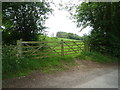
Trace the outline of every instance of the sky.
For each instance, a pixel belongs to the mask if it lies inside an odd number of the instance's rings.
[[[47,34],[48,36],[52,37],[53,35],[56,36],[56,34],[58,31],[69,32],[67,33],[72,33],[76,34],[80,36],[83,36],[83,34],[87,34],[90,33],[91,29],[92,28],[88,27],[84,29],[80,32],[80,28],[77,28],[77,24],[73,22],[72,23],[72,19],[71,21],[69,17],[70,16],[68,11],[62,10],[58,10],[58,8],[53,5],[52,4],[52,8],[54,9],[53,15],[50,16],[48,20],[46,20],[46,25],[48,28],[47,30],[46,28]],[[59,3],[60,2],[65,3],[70,0],[53,0],[53,1],[56,5],[57,7]],[[77,0],[74,0],[73,3],[77,3]]]

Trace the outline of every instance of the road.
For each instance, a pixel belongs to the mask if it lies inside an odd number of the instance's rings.
[[[81,85],[77,85],[73,87],[76,88],[118,88],[118,70],[116,70],[114,71],[109,73],[101,76],[89,81],[88,82]]]
[[[70,70],[65,71],[52,74],[45,74],[41,73],[38,71],[34,72],[30,75],[17,78],[10,79],[4,80],[3,81],[3,88],[7,87],[12,88],[118,88],[118,68],[116,64],[115,65],[109,64],[111,65],[103,64],[98,64],[91,62],[81,62],[83,63],[79,66],[75,66],[75,67],[70,69]],[[81,63],[80,61],[79,63]]]

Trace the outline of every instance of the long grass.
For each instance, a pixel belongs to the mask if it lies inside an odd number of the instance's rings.
[[[119,59],[115,57],[112,57],[112,56],[105,54],[107,55],[96,52],[86,52],[84,51],[82,52],[78,55],[76,57],[77,59],[84,60],[89,60],[101,63],[109,63],[118,62]]]
[[[13,46],[3,46],[3,55],[2,66],[2,70],[3,78],[9,78],[21,76],[27,75],[31,73],[32,71],[37,70],[38,70],[43,73],[51,73],[58,72],[69,69],[69,68],[66,67],[66,65],[71,66],[69,67],[76,65],[74,61],[75,60],[77,59],[82,60],[90,60],[102,63],[114,62],[118,61],[118,59],[110,56],[101,54],[96,52],[86,52],[82,51],[75,54],[73,54],[62,56],[58,55],[54,53],[51,53],[54,51],[51,51],[50,50],[46,48],[46,49],[50,51],[50,53],[46,54],[49,56],[53,56],[51,57],[40,58],[36,59],[32,57],[34,56],[29,55],[31,54],[29,52],[27,58],[26,56],[19,58],[21,57],[18,57],[17,51],[17,47],[12,45]],[[60,44],[58,43],[56,44],[47,44],[50,45],[59,45],[54,48],[59,49],[60,49]],[[65,46],[64,49],[69,47]],[[55,41],[54,39],[56,38],[54,38],[51,40]],[[42,51],[40,52],[44,53],[44,51]],[[45,51],[45,53],[48,52],[48,51]],[[59,50],[56,51],[60,52]],[[58,39],[55,40],[58,41]],[[74,46],[73,48],[75,48]],[[42,54],[41,56],[43,56]],[[59,40],[60,42],[60,39]]]
[[[19,58],[16,54],[17,54],[16,51],[15,47],[14,49],[15,46],[9,47],[10,46],[5,46],[3,49],[3,55],[2,66],[3,66],[2,70],[3,78],[10,78],[14,77],[23,76],[29,74],[33,71],[35,70],[39,70],[40,72],[47,73],[52,73],[58,71],[56,72],[60,71],[68,69],[69,68],[64,67],[64,63],[70,63],[67,65],[72,65],[74,62],[73,56],[68,56],[60,57],[62,56],[50,57],[36,59],[32,58],[32,56],[27,57],[23,57]]]

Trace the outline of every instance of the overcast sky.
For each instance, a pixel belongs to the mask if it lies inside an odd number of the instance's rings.
[[[46,19],[46,26],[49,28],[45,30],[48,31],[48,36],[52,36],[53,32],[55,37],[57,35],[55,34],[59,31],[61,31],[73,33],[78,35],[81,36],[86,33],[87,35],[90,31],[91,29],[92,28],[88,27],[84,29],[82,29],[84,30],[80,32],[80,28],[75,27],[77,26],[76,23],[72,22],[72,20],[70,20],[68,16],[69,16],[69,13],[67,11],[63,10],[58,10],[58,8],[53,5],[52,6],[53,10],[54,8],[54,15],[51,15],[47,21]],[[53,0],[53,1],[58,7],[59,2],[65,3],[69,1],[70,0]],[[77,0],[73,0],[73,3],[78,3]]]

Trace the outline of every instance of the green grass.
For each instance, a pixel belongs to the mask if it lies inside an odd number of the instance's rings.
[[[44,58],[38,59],[36,59],[30,56],[30,53],[28,53],[28,56],[30,57],[26,57],[18,58],[16,54],[17,54],[17,48],[14,47],[16,46],[10,46],[12,47],[5,46],[3,49],[3,55],[2,66],[3,78],[11,78],[15,77],[24,76],[29,74],[33,72],[31,71],[37,70],[43,73],[51,73],[60,72],[64,70],[68,70],[70,66],[71,67],[75,65],[78,65],[73,61],[77,59],[82,60],[91,60],[97,62],[103,63],[114,62],[118,61],[118,59],[107,55],[103,55],[99,53],[95,52],[79,52],[75,54],[73,54],[62,56],[62,57],[54,53],[55,52],[47,48],[46,47],[47,51],[42,51],[42,50],[38,53],[45,53],[49,51],[51,51],[46,55],[49,56],[53,56],[51,57]],[[61,41],[61,39],[70,41],[70,39],[56,38],[51,38],[47,37],[47,40],[50,41]],[[60,43],[52,43],[47,45],[56,45],[55,49],[59,49],[61,48]],[[65,52],[67,47],[68,49],[68,46],[65,46],[64,48]],[[83,42],[78,42],[78,44],[80,44]],[[72,45],[72,43],[69,43],[69,45]],[[59,52],[60,52],[60,50],[56,50]],[[77,46],[72,47],[74,48]],[[73,52],[72,50],[71,54]],[[41,57],[40,56],[40,55],[37,56]]]
[[[47,73],[53,73],[57,71],[57,72],[68,69],[69,68],[64,67],[64,64],[67,63],[68,63],[68,67],[70,65],[71,67],[74,62],[72,61],[74,61],[73,56],[66,56],[62,57],[57,55],[54,57],[50,57],[39,59],[35,59],[29,55],[29,57],[24,57],[18,58],[17,55],[17,50],[16,46],[6,46],[4,47],[3,48],[3,52],[2,67],[2,74],[3,78],[10,78],[22,76],[30,74],[31,72],[35,70],[39,70],[40,72]]]
[[[83,52],[85,51],[81,52],[79,55],[78,54],[76,58],[82,60],[89,60],[101,63],[109,63],[118,62],[118,58],[113,57],[108,55],[104,55],[100,53],[94,52]]]
[[[40,59],[33,59],[30,57],[28,57],[18,58],[14,56],[13,58],[13,55],[11,59],[11,57],[4,57],[3,60],[3,78],[11,78],[15,77],[24,76],[29,74],[33,72],[31,71],[37,70],[43,73],[51,73],[60,72],[66,70],[70,69],[68,68],[76,65],[78,65],[73,61],[77,59],[82,60],[91,60],[96,62],[103,63],[115,62],[119,59],[106,55],[103,55],[99,53],[95,52],[82,52],[80,53],[79,53],[75,55],[68,55],[63,57],[59,56],[56,55],[55,57],[51,57]]]
[[[3,69],[5,69],[3,73],[3,78],[11,78],[15,77],[24,76],[29,74],[33,72],[31,71],[37,70],[43,73],[53,73],[60,72],[66,70],[70,69],[68,68],[76,65],[78,65],[74,62],[77,58],[77,60],[89,60],[101,63],[110,63],[117,62],[118,60],[117,58],[106,55],[103,55],[99,53],[95,52],[80,52],[82,53],[78,53],[80,54],[76,56],[68,55],[63,57],[59,56],[46,58],[40,59],[31,59],[30,57],[28,58],[24,58],[18,59],[18,62],[14,62],[16,61],[14,57],[14,60],[10,59],[13,61],[10,63],[6,63],[8,64],[2,65],[4,66]],[[8,66],[10,67],[5,67]]]
[[[61,38],[51,37],[46,37],[45,41],[47,42],[49,42],[43,45],[45,48],[43,48],[47,51],[41,50],[38,52],[35,53],[42,53],[41,56],[46,56],[46,54],[43,53],[47,53],[47,57],[48,56],[53,56],[51,55],[55,56],[58,55],[58,54],[51,50],[48,46],[49,46],[55,49],[57,53],[58,52],[60,55],[61,53],[61,42],[59,41],[63,40],[64,41],[78,41],[78,40],[68,39]],[[64,54],[67,54],[74,53],[76,52],[74,50],[77,50],[79,50],[78,46],[77,46],[72,42],[67,42],[67,44],[67,45],[65,44],[64,42]],[[79,41],[81,42],[76,42],[76,44],[82,44],[83,42],[79,40]],[[78,45],[83,48],[84,46],[83,44],[82,46]],[[70,45],[70,47],[73,47],[71,48],[75,49],[73,50],[72,49],[69,48]],[[53,41],[53,43],[48,43],[51,41]],[[36,56],[40,56],[39,54]],[[27,49],[29,50],[32,48]],[[73,46],[71,46],[71,45],[75,45]],[[68,46],[67,46],[68,44],[69,46]],[[31,51],[30,53],[32,53]],[[75,54],[71,54],[73,55]]]
[[[47,45],[52,46],[54,46],[54,48],[57,52],[61,52],[61,50],[57,50],[57,49],[61,49],[61,45],[60,42],[61,40],[66,41],[79,41],[81,42],[76,42],[76,44],[83,44],[83,42],[79,40],[69,39],[64,38],[50,37],[46,37],[45,41],[49,41],[47,42],[52,41],[54,41],[54,43],[47,43]],[[64,42],[64,52],[65,50],[64,54],[74,53],[76,52],[74,51],[68,47],[70,46],[71,45],[75,45],[70,47],[72,47],[74,50],[78,50],[78,46],[77,46],[72,42],[67,42],[67,43],[69,46],[67,46]],[[81,46],[79,46],[83,48],[85,46],[83,45]],[[48,50],[50,50],[49,47]],[[69,51],[71,52],[66,52]],[[53,52],[52,50],[51,52]],[[72,55],[73,55],[74,54],[72,54]]]
[[[19,59],[19,63],[17,63],[12,65],[11,66],[9,62],[9,65],[5,64],[10,67],[9,68],[4,65],[4,66],[3,68],[7,70],[4,70],[3,74],[3,78],[11,78],[15,77],[24,76],[29,74],[33,71],[35,70],[39,70],[40,72],[47,73],[53,73],[61,71],[68,69],[69,68],[64,67],[64,65],[66,62],[68,66],[72,66],[75,65],[74,62],[74,60],[72,56],[66,56],[62,57],[56,56],[58,57],[53,57],[41,59],[37,59],[25,58]]]
[[[67,41],[77,41],[79,40],[71,39],[61,38],[53,37],[49,37],[45,36],[47,37],[43,36],[41,36],[40,35],[39,40],[44,37],[45,37],[45,41],[62,41],[60,40]]]

